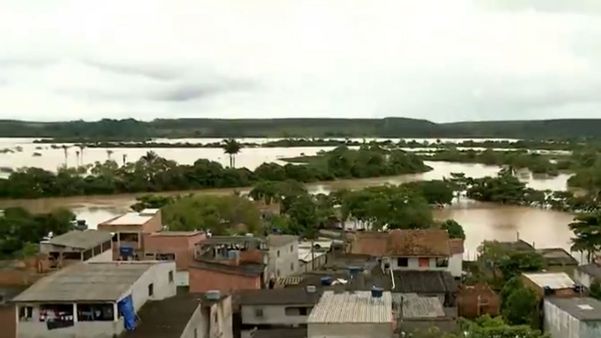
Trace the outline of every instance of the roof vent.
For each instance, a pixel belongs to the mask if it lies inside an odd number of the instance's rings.
[[[205,294],[205,298],[209,300],[212,300],[217,301],[220,299],[221,295],[220,291],[218,290],[208,290]]]
[[[578,307],[579,308],[582,310],[593,310],[594,308],[588,304],[579,304]]]
[[[316,286],[314,285],[307,285],[306,288],[307,293],[316,293]]]

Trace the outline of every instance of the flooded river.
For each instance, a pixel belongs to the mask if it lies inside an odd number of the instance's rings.
[[[525,207],[507,206],[463,200],[449,207],[434,210],[436,219],[454,219],[464,226],[466,234],[466,257],[473,258],[479,244],[484,240],[515,240],[517,236],[539,247],[561,247],[569,250],[571,233],[568,226],[574,216],[568,213]],[[57,207],[67,207],[72,209],[80,219],[85,219],[92,229],[100,222],[126,211],[135,200],[136,194],[119,194],[121,195],[54,198],[31,200],[0,200],[0,208],[12,206],[23,206],[35,212],[44,212]],[[448,178],[452,172],[463,172],[468,176],[475,177],[494,176],[500,167],[474,164],[426,161],[434,169],[426,173],[367,179],[346,180],[309,184],[308,189],[312,192],[326,192],[343,188],[353,189],[386,184],[398,184],[411,181]],[[25,166],[37,166],[50,170],[54,170],[65,162],[64,149],[51,149],[50,144],[33,144],[31,139],[0,139],[0,148],[10,148],[21,147],[21,151],[0,153],[0,167],[18,168]],[[225,165],[228,160],[221,148],[162,148],[158,149],[136,148],[117,148],[109,155],[119,162],[125,153],[129,161],[135,160],[151,149],[161,156],[182,163],[192,163],[200,157],[220,162]],[[272,162],[284,157],[314,154],[321,150],[328,150],[332,147],[304,147],[300,148],[253,148],[243,149],[236,159],[237,166],[244,166],[252,169],[264,162]],[[536,177],[527,172],[519,172],[519,179],[536,189],[565,190],[569,175],[565,174],[554,177]],[[70,165],[106,160],[108,156],[106,149],[93,148],[84,150],[83,158],[76,158],[76,148],[69,148],[66,162]],[[232,193],[234,189],[201,190],[202,193],[223,194]],[[33,157],[32,152],[42,152],[42,157]],[[198,142],[198,140],[189,139],[181,142]],[[202,140],[206,142],[214,142],[220,140]],[[241,141],[258,142],[254,139]]]

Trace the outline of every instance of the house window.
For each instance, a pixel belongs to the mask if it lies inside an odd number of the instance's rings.
[[[173,253],[157,253],[156,256],[156,260],[165,261],[175,261],[175,254]]]
[[[277,255],[278,259],[280,256],[280,252],[281,251],[277,250]]]
[[[264,313],[263,315],[263,309],[261,308],[256,308],[255,311],[255,317],[263,317]]]
[[[197,328],[194,328],[194,335],[193,333],[194,338],[198,338],[198,332]]]
[[[418,260],[418,266],[421,268],[428,268],[429,266],[429,262],[430,262],[429,258],[420,257]]]
[[[400,267],[408,267],[408,258],[406,257],[400,257],[398,258],[397,259],[397,266]]]
[[[285,311],[286,316],[306,316],[310,313],[311,309],[310,307],[287,307],[286,306]]]
[[[23,307],[19,307],[19,317],[20,321],[28,321],[32,319],[33,308],[30,306],[25,306]]]
[[[436,258],[436,267],[448,267],[449,263],[448,258]]]
[[[168,280],[171,284],[172,283],[174,279],[174,275],[173,271],[169,271],[168,276]]]
[[[276,276],[279,277],[280,277],[280,271],[278,268],[276,271]]]
[[[214,313],[213,317],[213,321],[216,325],[218,322],[218,318],[217,313]]]
[[[293,245],[291,245],[290,248],[290,252],[293,252]]]
[[[293,271],[294,271],[294,263],[291,263],[290,266],[290,270]]]
[[[154,287],[152,283],[148,285],[148,296],[153,296],[154,294]]]

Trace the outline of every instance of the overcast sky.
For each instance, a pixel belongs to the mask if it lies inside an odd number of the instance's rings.
[[[159,117],[273,118],[278,117],[375,117],[398,116],[430,119],[436,121],[601,117],[601,0],[410,0],[224,0],[156,1],[108,0],[96,1],[0,0],[0,118],[55,120],[118,118],[132,117],[147,120]]]

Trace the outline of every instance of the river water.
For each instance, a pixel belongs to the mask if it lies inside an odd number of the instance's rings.
[[[508,206],[465,200],[461,200],[451,206],[435,210],[434,214],[437,219],[454,219],[464,226],[466,234],[466,257],[473,258],[480,243],[484,240],[514,240],[518,237],[532,243],[537,247],[560,247],[569,250],[571,233],[568,226],[574,216],[568,213],[525,207]],[[124,194],[111,196],[95,196],[39,199],[35,200],[8,200],[0,201],[0,208],[12,206],[23,206],[35,212],[44,212],[57,207],[67,207],[72,209],[79,219],[85,219],[91,228],[95,228],[97,224],[127,210],[134,201],[136,194]],[[398,184],[411,181],[422,180],[441,179],[455,172],[464,172],[467,176],[476,177],[493,176],[499,171],[500,167],[475,164],[425,161],[434,169],[426,173],[367,179],[343,180],[332,182],[309,184],[308,189],[312,192],[327,192],[341,188],[354,189],[385,184]],[[52,170],[65,163],[64,149],[52,149],[50,144],[34,144],[31,139],[12,139],[0,138],[0,149],[13,148],[13,152],[0,153],[0,167],[19,168],[25,166],[34,166]],[[134,161],[151,149],[161,156],[182,163],[192,163],[199,158],[205,158],[226,164],[228,160],[221,148],[115,148],[110,156],[120,162],[124,153],[128,161]],[[300,147],[296,148],[244,148],[236,158],[237,166],[253,169],[264,162],[272,162],[284,157],[315,154],[321,150],[328,150],[332,147]],[[536,189],[565,190],[569,175],[564,174],[554,177],[534,176],[526,171],[518,172],[518,177],[529,186]],[[76,148],[68,148],[67,163],[71,166],[81,163],[89,163],[106,160],[108,156],[106,149],[94,148],[85,149],[83,157],[77,158],[75,154]],[[220,194],[232,193],[234,189],[216,189],[202,192]],[[170,140],[172,141],[199,143],[200,139]],[[266,139],[239,140],[260,143]],[[33,151],[42,153],[42,157],[32,157]],[[418,139],[418,141],[436,142],[432,139]],[[218,142],[218,139],[210,140],[204,139],[203,142]]]

